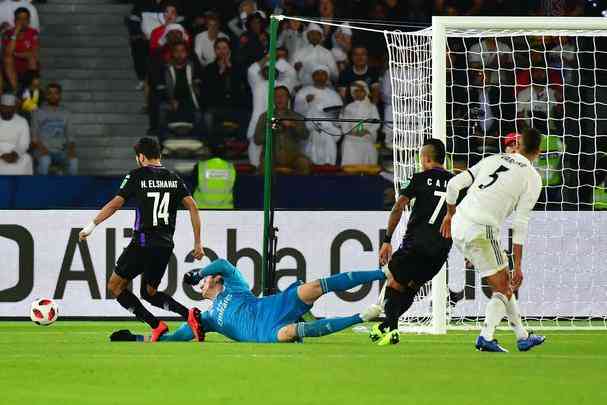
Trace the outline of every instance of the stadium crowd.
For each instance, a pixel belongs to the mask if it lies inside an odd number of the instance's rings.
[[[53,173],[77,174],[78,164],[69,111],[62,107],[61,99],[62,91],[61,85],[55,82],[49,83],[42,90],[40,78],[39,41],[40,23],[36,7],[27,0],[7,0],[0,3],[0,31],[2,38],[2,50],[0,84],[0,169],[0,175],[30,175],[34,173],[42,175]]]
[[[386,50],[383,35],[351,29],[349,25],[362,25],[361,20],[376,21],[375,29],[415,29],[429,25],[431,15],[587,15],[591,1],[569,1],[437,0],[433,3],[416,0],[330,0],[232,1],[135,0],[126,21],[135,73],[149,119],[149,133],[163,141],[187,135],[206,143],[212,151],[226,148],[235,159],[242,153],[258,173],[263,151],[267,97],[269,30],[270,13],[343,23],[340,27],[290,20],[280,21],[276,70],[276,114],[281,120],[275,131],[276,168],[284,173],[304,174],[339,171],[348,167],[368,168],[371,174],[391,167],[392,128],[391,124],[301,121],[305,118],[392,119],[392,85],[387,71]],[[607,97],[601,93],[578,91],[586,81],[596,79],[577,74],[582,64],[597,68],[603,60],[579,56],[578,50],[597,50],[598,44],[567,37],[528,38],[526,43],[509,38],[457,39],[449,40],[448,77],[449,117],[448,149],[454,152],[452,165],[462,168],[488,153],[503,151],[507,136],[530,124],[549,136],[544,146],[544,184],[553,191],[550,201],[563,199],[562,186],[569,190],[592,181],[584,178],[589,160],[577,161],[575,155],[562,159],[565,150],[591,150],[577,123],[588,97]],[[3,39],[2,126],[13,128],[14,147],[3,135],[0,171],[6,173],[77,173],[74,133],[70,129],[69,112],[61,106],[61,86],[54,82],[41,89],[38,53],[39,21],[35,6],[25,0],[0,2],[0,27]],[[572,179],[563,178],[569,167]]]

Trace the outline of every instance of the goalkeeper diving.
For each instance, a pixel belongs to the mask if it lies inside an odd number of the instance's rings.
[[[359,271],[338,274],[307,283],[295,282],[284,291],[274,295],[258,298],[251,293],[250,287],[239,270],[226,260],[220,259],[199,270],[192,270],[184,275],[184,282],[191,285],[201,285],[202,297],[212,301],[212,306],[208,311],[193,310],[187,324],[183,323],[174,333],[166,333],[159,337],[159,341],[204,341],[206,333],[216,332],[236,341],[265,343],[300,342],[307,337],[318,337],[338,332],[353,325],[371,320],[379,316],[382,310],[379,305],[372,305],[361,313],[346,317],[337,317],[301,323],[301,317],[311,309],[315,301],[329,292],[344,291],[363,284],[379,280],[386,280],[390,274],[388,270]],[[129,330],[121,330],[113,333],[110,339],[114,341],[149,341],[148,336],[132,334]]]

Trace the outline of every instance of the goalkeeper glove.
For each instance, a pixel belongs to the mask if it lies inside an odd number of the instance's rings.
[[[190,285],[195,285],[199,283],[200,281],[198,275],[198,270],[194,269],[195,270],[191,270],[185,274],[183,278],[183,282]]]

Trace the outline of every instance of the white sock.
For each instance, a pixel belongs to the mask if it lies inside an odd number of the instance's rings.
[[[496,328],[506,314],[506,304],[508,300],[506,296],[498,292],[493,294],[486,307],[485,320],[480,334],[487,340],[490,341],[494,339],[494,333]]]
[[[508,317],[509,323],[515,334],[517,338],[517,340],[526,339],[528,338],[528,334],[527,330],[523,326],[517,300],[513,293],[506,305],[506,314]]]

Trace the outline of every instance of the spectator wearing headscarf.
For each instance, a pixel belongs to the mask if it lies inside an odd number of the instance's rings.
[[[372,123],[341,122],[341,129],[346,135],[342,143],[342,165],[377,165],[378,155],[375,145],[380,124]],[[376,105],[369,100],[369,89],[367,85],[364,81],[355,81],[352,85],[350,91],[354,101],[344,107],[340,116],[341,119],[351,119],[363,121],[371,119],[375,120],[379,120],[379,114]]]
[[[320,64],[318,64],[312,68],[311,67],[313,84],[303,87],[297,92],[294,103],[294,110],[298,113],[305,116],[313,105],[318,102],[328,103],[332,105],[337,105],[341,103],[341,99],[338,93],[329,86],[328,78],[329,76],[329,70],[327,66]]]
[[[289,62],[293,63],[293,58],[297,52],[305,47],[308,43],[304,33],[302,22],[297,20],[288,20],[286,27],[280,34],[277,41],[277,47],[284,47],[288,52],[290,56]]]
[[[17,106],[17,100],[15,96],[6,92],[0,98],[0,175],[33,175],[33,165],[31,157],[27,152],[30,145],[30,133],[27,121],[22,117],[16,114]]]
[[[253,96],[253,110],[247,132],[247,137],[249,140],[249,155],[250,163],[254,166],[259,166],[261,148],[253,142],[256,125],[260,115],[267,109],[268,100],[267,96],[268,90],[268,55],[250,66],[247,73],[248,80]],[[284,86],[291,91],[296,87],[297,81],[296,73],[293,67],[284,59],[279,59],[276,63],[275,67],[277,72],[275,87]]]
[[[296,98],[300,109],[307,118],[337,118],[335,111],[339,109],[343,104],[341,97],[331,88],[327,87],[328,77],[328,67],[321,65],[317,65],[313,70],[313,76],[315,85],[306,87],[300,90],[301,95]],[[335,122],[307,121],[306,126],[310,134],[310,136],[304,147],[304,152],[311,160],[314,164],[321,165],[335,165],[337,158],[337,148],[336,144],[342,135],[339,127]]]
[[[339,74],[334,56],[328,49],[322,46],[323,35],[323,30],[316,23],[310,23],[306,30],[306,36],[309,43],[307,46],[301,49],[294,55],[293,60],[294,66],[297,71],[300,82],[304,85],[308,85],[312,84],[312,73],[311,69],[319,64],[327,66],[331,80],[336,81],[339,76]]]

